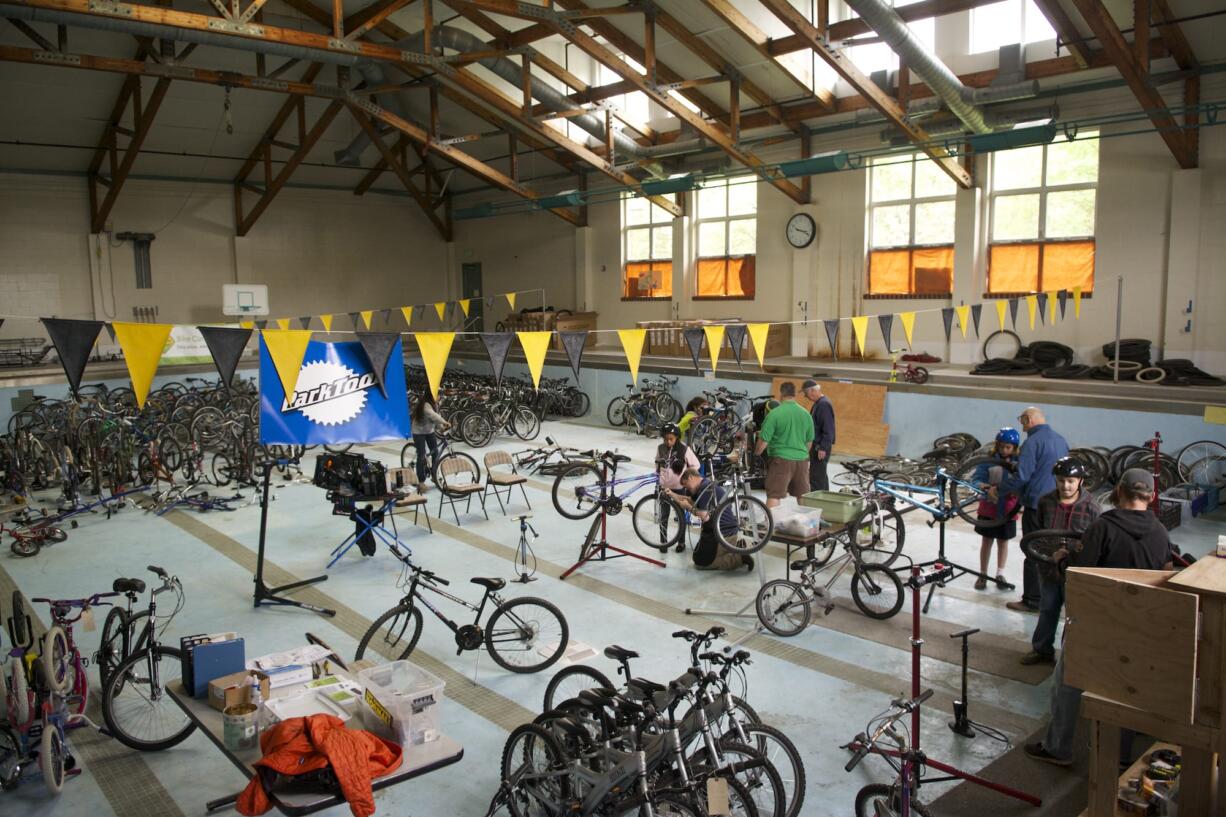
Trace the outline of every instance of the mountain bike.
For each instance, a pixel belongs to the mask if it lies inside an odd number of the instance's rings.
[[[859,734],[849,746],[855,753],[845,766],[845,771],[850,772],[871,752],[885,758],[898,777],[889,784],[872,783],[861,788],[855,798],[855,817],[929,817],[931,812],[918,796],[921,783],[922,754],[911,747],[906,725],[899,726],[900,721],[918,709],[934,693],[930,688],[912,700],[895,699],[890,708],[869,722],[865,731]],[[879,745],[886,738],[893,747],[884,748]]]
[[[467,650],[479,650],[483,644],[498,665],[512,673],[534,673],[549,668],[564,654],[569,634],[568,624],[560,610],[548,601],[533,597],[521,597],[505,600],[498,594],[505,586],[504,579],[475,577],[469,581],[485,589],[481,601],[475,605],[440,588],[451,583],[431,571],[412,564],[409,554],[390,543],[389,548],[402,565],[398,586],[406,590],[398,604],[377,617],[359,641],[354,661],[361,660],[368,651],[381,653],[395,660],[407,660],[417,645],[423,622],[421,606],[428,610],[454,633],[458,655]],[[461,624],[450,619],[425,597],[421,591],[428,591],[474,612],[473,623]],[[480,620],[489,603],[493,612],[483,627]]]

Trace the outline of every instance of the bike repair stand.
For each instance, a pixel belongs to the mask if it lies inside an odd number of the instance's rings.
[[[527,534],[530,530],[533,538],[539,538],[539,535],[527,520],[532,518],[532,514],[525,513],[513,518],[520,523],[520,534],[515,561],[519,574],[518,578],[511,580],[520,583],[528,583],[535,580],[536,566],[536,558],[531,548]],[[529,559],[531,559],[531,569],[529,572]]]
[[[687,608],[683,611],[688,615],[696,615],[717,616],[731,618],[737,618],[744,617],[757,619],[758,615],[756,610],[757,592],[755,592],[753,598],[736,611],[699,609],[695,608]],[[767,581],[765,569],[764,549],[756,554],[754,560],[760,589]],[[765,630],[759,622],[750,633],[750,635],[762,632]]]
[[[331,559],[324,569],[330,569],[355,545],[365,536],[377,537],[390,547],[396,545],[411,553],[411,548],[398,537],[398,532],[395,526],[395,502],[401,497],[395,494],[378,499],[383,503],[379,509],[361,513],[355,509],[347,514],[348,518],[355,523],[355,531],[350,534],[330,553]],[[389,532],[383,520],[392,519],[392,528]],[[347,515],[343,513],[335,515]]]
[[[253,606],[257,608],[263,605],[293,606],[319,613],[328,616],[335,616],[335,611],[315,605],[285,598],[280,594],[288,592],[304,586],[326,581],[327,576],[320,576],[270,588],[264,583],[264,572],[268,509],[270,490],[270,477],[274,462],[267,462],[262,465],[261,513],[256,572],[254,579],[254,591]]]
[[[559,576],[559,580],[563,580],[589,561],[604,561],[625,557],[631,557],[661,568],[667,567],[665,563],[609,544],[607,537],[607,517],[619,513],[622,508],[622,501],[617,496],[610,497],[608,493],[609,488],[607,479],[608,465],[602,465],[601,476],[601,492],[598,508],[580,550],[580,559]],[[615,555],[609,555],[609,551],[613,551]]]
[[[979,632],[979,628],[971,628],[950,634],[950,638],[962,638],[962,647],[961,698],[953,702],[954,720],[948,723],[949,728],[958,735],[973,739],[977,733],[973,727],[977,727],[985,736],[1003,743],[1008,747],[1011,743],[1007,735],[993,728],[969,719],[968,682],[969,637]]]

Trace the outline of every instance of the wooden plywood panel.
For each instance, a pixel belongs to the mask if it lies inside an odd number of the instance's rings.
[[[1170,580],[1170,584],[1177,588],[1200,594],[1209,595],[1226,596],[1226,559],[1221,559],[1211,557],[1200,559],[1180,572]]]
[[[1124,571],[1077,568],[1067,572],[1066,605],[1069,618],[1064,643],[1065,683],[1183,724],[1191,724],[1194,719],[1198,597],[1152,584],[1172,575],[1162,571]]]
[[[885,456],[890,428],[883,421],[887,388],[882,385],[859,384],[828,380],[820,380],[824,394],[833,404],[836,417],[836,439],[834,450],[836,454],[871,457]],[[797,390],[797,400],[807,411],[812,404],[801,392],[801,386],[805,378],[775,377],[772,382],[772,392],[777,395],[779,387],[784,381],[794,383]]]

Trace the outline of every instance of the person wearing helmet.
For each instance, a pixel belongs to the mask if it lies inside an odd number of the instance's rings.
[[[661,442],[657,449],[656,460],[659,490],[676,492],[682,489],[681,475],[689,468],[699,469],[700,465],[698,458],[690,447],[681,441],[681,430],[676,424],[669,422],[661,426]],[[670,511],[668,503],[663,503],[661,507],[661,517],[660,522],[662,540],[667,538],[666,528]],[[682,536],[675,549],[678,553],[684,551],[686,538]]]
[[[976,515],[986,523],[973,528],[981,536],[980,563],[980,575],[974,584],[977,590],[986,589],[989,575],[988,566],[994,541],[997,554],[995,580],[999,588],[1007,585],[1004,575],[1009,541],[1016,536],[1016,517],[1019,505],[1016,496],[985,497],[980,503]],[[1016,469],[1020,435],[1016,428],[1004,427],[997,432],[992,456],[996,461],[979,464],[971,479],[978,486],[998,486],[1007,474]],[[1002,518],[1007,519],[1002,523],[996,522]]]
[[[1083,487],[1087,473],[1083,463],[1075,457],[1067,456],[1057,460],[1052,470],[1057,488],[1039,499],[1039,529],[1084,531],[1101,515],[1101,508],[1093,495]],[[1039,563],[1040,605],[1038,621],[1032,636],[1032,650],[1019,660],[1023,665],[1055,663],[1055,639],[1064,600],[1064,576],[1056,566],[1048,563]]]

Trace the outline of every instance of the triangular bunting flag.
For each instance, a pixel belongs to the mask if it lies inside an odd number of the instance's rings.
[[[312,319],[311,316],[302,316],[297,319],[302,330],[309,329],[310,325]]]
[[[446,315],[450,317],[454,315],[457,306],[456,302],[446,302]]]
[[[252,334],[251,328],[241,328],[202,326],[198,328],[206,343],[225,388],[229,390],[238,364]]]
[[[539,381],[553,332],[549,331],[535,331],[529,332],[521,331],[516,333],[522,346],[533,382],[535,388],[539,388]]]
[[[379,314],[384,327],[386,328],[390,326],[391,315],[392,311],[390,308],[386,308],[379,311]]]
[[[254,329],[254,321],[240,321],[239,324],[240,328],[250,330]]]
[[[114,327],[108,322],[105,326],[106,330],[111,342],[114,343],[116,342],[116,335]],[[2,327],[4,321],[0,318],[0,327]]]
[[[865,347],[867,331],[868,316],[855,316],[851,318],[853,330],[853,335],[860,353],[862,357],[865,352]]]
[[[357,330],[359,327],[359,321],[361,318],[360,313],[355,311],[356,312],[349,312],[348,317],[352,324],[352,329]]]
[[[1019,300],[1016,298],[1012,298],[1008,300],[1010,314],[1011,318],[1012,328],[1016,331],[1017,316],[1019,307]]]
[[[1000,326],[1000,330],[1004,331],[1006,327],[1006,314],[1008,309],[1008,305],[1006,301],[1002,299],[995,300],[995,306]]]
[[[841,323],[840,319],[828,319],[823,321],[824,327],[832,357],[832,359],[837,360],[838,338]]]
[[[694,367],[700,375],[702,372],[699,359],[704,333],[701,327],[690,327],[683,329],[682,335],[688,346]]]
[[[1034,330],[1036,321],[1037,301],[1037,297],[1034,295],[1027,295],[1026,299],[1029,321],[1029,329]]]
[[[494,303],[494,295],[485,295],[484,298],[484,303],[486,308],[492,308]]]
[[[1045,297],[1047,316],[1047,322],[1053,325],[1056,323],[1055,314],[1057,303],[1057,291],[1050,291],[1045,293]]]
[[[469,317],[470,305],[470,299],[460,299],[459,304],[465,317]]]
[[[381,394],[386,399],[385,375],[388,363],[399,340],[399,333],[375,333],[358,331],[357,337],[365,354]]]
[[[290,318],[280,318],[275,320],[275,323],[278,329],[283,330],[289,329],[290,322]]]
[[[1060,315],[1060,319],[1064,320],[1066,316],[1066,311],[1069,294],[1068,290],[1062,289],[1057,293]]]
[[[756,356],[760,366],[764,365],[764,359],[769,332],[770,324],[766,323],[750,323],[745,326],[753,345]]]
[[[1080,319],[1081,304],[1083,292],[1082,287],[1078,286],[1073,289],[1074,310],[1075,318]]]
[[[268,326],[268,322],[265,318],[265,320],[255,320],[255,327],[261,331],[262,331]]]
[[[569,362],[577,382],[579,378],[580,366],[589,333],[588,330],[574,330],[572,331],[560,331],[559,335],[563,346],[567,354]]]
[[[173,326],[166,324],[114,322],[117,341],[122,349],[139,409],[143,409],[157,368]]]
[[[892,350],[892,331],[894,315],[890,314],[878,315],[878,322],[885,345],[888,352]]]
[[[725,331],[724,325],[720,324],[713,325],[704,325],[703,330],[706,338],[713,374],[717,371],[718,360],[723,343]]]
[[[982,308],[982,304],[973,304],[970,309],[973,325],[975,330],[976,338],[980,339],[980,328]]]
[[[482,333],[480,336],[487,352],[496,386],[500,386],[506,360],[513,337],[508,331],[499,333]]]
[[[75,398],[78,392],[82,375],[90,353],[103,326],[103,322],[94,320],[83,320],[44,318],[42,322],[55,348],[70,385],[71,391]]]
[[[966,339],[968,330],[970,306],[965,305],[961,305],[954,308],[959,322],[960,329],[963,339]]]
[[[370,330],[373,316],[375,310],[364,310],[359,312],[363,325],[366,330]],[[355,329],[357,328],[355,324]]]
[[[433,305],[438,316],[440,321],[444,320],[447,306],[447,302],[437,302]]]
[[[513,292],[504,294],[511,310],[515,310],[516,298],[517,293]]]
[[[898,316],[903,326],[908,348],[912,347],[912,339],[916,313],[913,311],[899,313]]]
[[[955,313],[953,307],[947,307],[941,309],[942,318],[944,326],[946,340],[948,343],[951,339],[952,324]]]
[[[407,327],[411,327],[412,325],[413,307],[409,306],[400,307],[400,310],[404,318]]]
[[[283,387],[286,401],[292,403],[304,356],[313,333],[308,330],[279,330],[277,331],[262,331],[261,336]]]
[[[629,365],[632,383],[637,384],[638,369],[646,336],[646,329],[619,329],[618,335]]]
[[[746,328],[744,324],[730,324],[726,326],[726,334],[731,351],[738,365],[741,369],[743,347],[746,339]]]
[[[425,315],[426,305],[417,305],[413,307],[414,319],[419,320]]]
[[[1039,293],[1034,296],[1036,304],[1038,316],[1040,323],[1045,323],[1045,315],[1047,304],[1049,299],[1047,293]],[[1033,311],[1031,315],[1032,321],[1032,329],[1033,327],[1033,320],[1034,314]]]
[[[330,332],[333,322],[333,314],[324,314],[319,316],[322,325],[323,325],[325,332]]]
[[[415,336],[423,361],[432,395],[437,399],[446,365],[455,335],[453,332],[417,332]]]

